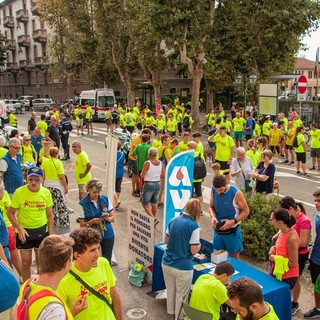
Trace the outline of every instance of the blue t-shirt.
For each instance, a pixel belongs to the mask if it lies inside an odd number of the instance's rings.
[[[125,157],[123,152],[119,151],[117,151],[117,155],[116,170],[116,178],[123,178],[124,174],[124,169]]]
[[[228,190],[224,193],[222,194],[218,194],[215,189],[216,188],[212,187],[212,193],[214,202],[214,206],[216,214],[216,217],[218,221],[219,222],[226,219],[231,220],[238,216],[239,210],[238,206],[237,205],[234,201],[236,194],[239,190],[237,187],[233,186],[230,185]]]
[[[15,276],[3,263],[4,262],[0,262],[0,292],[2,293],[0,296],[0,313],[14,306],[16,302],[19,295],[19,284]]]
[[[165,250],[162,263],[165,265],[181,270],[193,270],[193,261],[192,263],[193,256],[190,250],[190,245],[198,245],[200,241],[199,225],[189,216],[184,214],[183,215],[175,218],[170,221],[166,234],[169,238],[166,250]]]
[[[310,258],[312,262],[318,265],[320,265],[320,213],[319,211],[316,215],[315,224],[316,233],[316,237],[312,251],[311,258]]]
[[[249,118],[246,120],[245,127],[251,127],[250,129],[246,129],[245,132],[248,135],[253,135],[253,119],[251,118]]]
[[[35,150],[39,156],[40,149],[42,148],[41,143],[42,139],[44,139],[44,138],[41,134],[37,137],[33,136],[35,135],[33,133],[31,136],[31,143],[35,149]]]
[[[9,241],[7,228],[1,210],[0,211],[0,242],[3,248],[7,259],[10,261],[10,255],[8,247],[8,241]]]
[[[97,218],[106,213],[110,213],[113,209],[112,205],[109,199],[106,195],[100,195],[97,202],[97,207],[94,202],[90,200],[89,195],[88,193],[85,198],[84,198],[78,203],[82,206],[84,213],[84,218],[88,221],[94,218]],[[114,237],[114,231],[111,223],[106,221],[105,220],[106,229],[104,233],[103,239],[108,239]]]

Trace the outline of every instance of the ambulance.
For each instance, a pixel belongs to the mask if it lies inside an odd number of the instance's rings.
[[[110,88],[104,88],[100,89],[88,90],[82,91],[78,99],[77,98],[75,109],[79,105],[81,105],[84,112],[86,108],[85,105],[87,103],[92,107],[93,113],[93,121],[100,121],[105,119],[105,112],[108,108],[112,108],[114,105],[116,100],[115,99],[114,90]]]

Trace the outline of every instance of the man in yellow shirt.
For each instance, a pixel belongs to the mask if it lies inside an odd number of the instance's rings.
[[[273,153],[273,154],[276,158],[278,156],[280,152],[280,148],[279,146],[282,136],[283,135],[281,130],[278,127],[278,123],[274,122],[276,123],[273,123],[272,128],[269,133],[269,142],[270,148]]]
[[[236,147],[242,146],[242,142],[244,126],[246,122],[244,118],[242,117],[241,116],[240,112],[236,112],[236,117],[232,120],[234,132],[234,136]]]
[[[101,319],[116,320],[122,320],[121,302],[120,295],[116,287],[116,279],[107,259],[100,257],[100,246],[101,238],[100,234],[97,230],[87,227],[76,229],[69,236],[74,239],[73,254],[74,261],[73,261],[70,272],[62,279],[58,287],[58,294],[71,310],[75,301],[80,297],[87,301],[87,308],[74,316],[75,320]],[[91,293],[88,288],[91,288],[99,293],[101,297]],[[82,280],[88,285],[79,282]]]
[[[296,133],[296,129],[293,127],[293,123],[294,122],[290,121],[288,123],[288,130],[286,134],[285,135],[285,154],[286,160],[283,162],[289,165],[295,164],[294,163],[294,152],[292,144]],[[289,160],[288,153],[290,152],[291,159],[290,163]]]
[[[41,185],[43,178],[43,174],[41,169],[37,167],[32,167],[28,169],[27,180],[27,184],[19,188],[14,192],[11,205],[8,210],[7,214],[10,221],[17,231],[16,236],[16,243],[17,247],[20,251],[22,266],[22,277],[25,282],[31,275],[32,249],[34,249],[38,267],[39,255],[38,248],[45,237],[53,232],[53,218],[52,207],[53,203],[50,191]],[[18,212],[17,217],[14,215]]]
[[[272,116],[268,115],[267,114],[265,122],[263,123],[262,130],[262,136],[266,137],[269,142],[269,137],[270,131],[272,127],[272,124],[271,117]]]
[[[312,167],[308,170],[316,170],[316,163],[318,172],[320,169],[320,129],[318,129],[317,124],[314,122],[312,122],[311,125],[311,129],[310,133],[311,139],[311,149]]]
[[[245,277],[241,277],[232,283],[228,288],[228,294],[229,300],[235,313],[237,313],[237,320],[243,319],[262,320],[279,320],[272,306],[268,303],[264,301],[262,290],[259,284],[252,280]],[[291,309],[289,312],[291,313]]]
[[[76,181],[78,185],[79,191],[79,200],[82,200],[86,195],[86,190],[85,186],[87,182],[91,179],[91,173],[90,171],[92,166],[90,162],[89,158],[86,152],[82,151],[81,144],[79,141],[74,141],[72,144],[72,149],[75,154],[76,154],[75,165],[75,170]]]
[[[93,119],[92,108],[89,104],[88,102],[84,105],[86,106],[85,115],[85,120],[88,132],[87,131],[87,135],[89,135],[91,131],[91,135],[93,135],[93,124],[92,126]]]

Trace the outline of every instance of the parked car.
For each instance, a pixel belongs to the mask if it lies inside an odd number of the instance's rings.
[[[55,105],[55,104],[52,99],[48,98],[36,98],[32,100],[33,110],[36,111],[48,111],[50,107]]]
[[[32,100],[35,98],[32,96],[21,96],[17,99],[21,102],[21,104],[25,106],[25,110],[28,111],[30,108],[30,100]]]
[[[11,103],[13,106],[16,114],[17,113],[22,114],[23,111],[24,113],[26,106],[19,100],[5,100],[6,105],[7,109],[7,112],[9,112],[11,108],[10,105]]]

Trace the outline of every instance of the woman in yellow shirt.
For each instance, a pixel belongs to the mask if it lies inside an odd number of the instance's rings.
[[[278,128],[278,124],[277,123],[273,123],[272,128],[269,133],[269,143],[270,149],[273,153],[274,156],[278,156],[279,152],[280,154],[280,149],[279,145],[282,137],[283,135],[282,131]]]
[[[35,164],[37,164],[37,153],[31,143],[31,136],[29,135],[24,135],[22,141],[22,145],[20,151],[21,156],[22,154],[22,164],[26,163],[27,162],[31,162]]]

